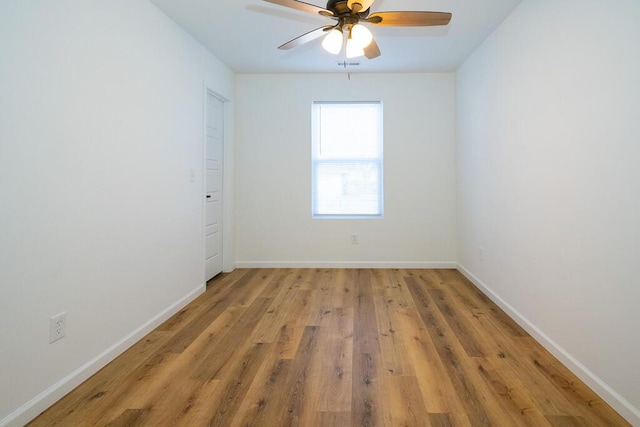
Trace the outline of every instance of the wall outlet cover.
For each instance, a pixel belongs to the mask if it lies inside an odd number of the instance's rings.
[[[67,321],[66,317],[67,313],[63,312],[50,318],[50,343],[53,343],[61,339],[66,336],[66,331]]]

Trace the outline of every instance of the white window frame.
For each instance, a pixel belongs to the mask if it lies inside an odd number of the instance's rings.
[[[379,219],[383,218],[384,209],[383,152],[383,109],[381,101],[315,101],[312,106],[312,219]],[[377,157],[370,158],[354,157],[347,156],[339,158],[323,159],[320,153],[320,144],[321,140],[320,129],[320,105],[344,104],[349,105],[365,104],[378,106],[377,133]],[[350,163],[353,162],[374,165],[378,172],[377,176],[378,188],[377,212],[373,214],[360,212],[348,213],[318,213],[317,173],[318,167],[324,164],[331,164]]]

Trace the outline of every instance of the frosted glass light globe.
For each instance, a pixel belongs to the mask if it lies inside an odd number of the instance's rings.
[[[346,49],[346,57],[349,59],[357,57],[365,55],[364,54],[364,50],[354,39],[350,38],[347,40]]]
[[[351,38],[363,48],[363,49],[369,45],[373,39],[373,35],[368,28],[361,24],[357,24],[352,27],[351,32]]]
[[[342,32],[337,29],[333,29],[326,35],[322,43],[323,48],[327,51],[332,54],[337,54],[341,51],[343,42],[343,36]]]

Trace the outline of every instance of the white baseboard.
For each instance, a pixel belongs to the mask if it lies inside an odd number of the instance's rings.
[[[109,348],[86,363],[23,405],[0,421],[0,427],[23,426],[60,399],[129,348],[205,291],[207,286],[203,283],[183,297]]]
[[[455,262],[438,261],[434,262],[393,261],[330,261],[239,261],[234,265],[238,268],[347,268],[362,269],[366,268],[371,269],[393,268],[414,269],[456,269],[458,264]]]
[[[635,407],[573,356],[553,340],[494,291],[459,263],[457,269],[489,298],[503,310],[536,340],[612,407],[633,426],[640,426],[640,409]]]

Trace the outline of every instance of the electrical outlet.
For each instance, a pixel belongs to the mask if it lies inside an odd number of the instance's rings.
[[[483,247],[479,247],[478,252],[478,257],[480,262],[483,262],[484,260],[484,251]]]
[[[351,235],[351,244],[355,244],[353,245],[359,244],[359,238],[358,234],[354,233],[352,234]]]
[[[67,313],[64,312],[50,318],[50,343],[55,342],[66,336],[67,319],[66,318]]]

